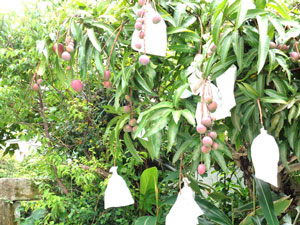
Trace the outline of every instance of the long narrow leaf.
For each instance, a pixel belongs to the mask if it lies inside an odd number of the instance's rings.
[[[275,212],[271,194],[270,189],[268,184],[263,181],[259,179],[255,178],[257,195],[258,197],[259,203],[262,208],[264,215],[269,225],[279,225],[279,222],[275,214]]]
[[[139,162],[143,162],[143,161],[138,154],[138,153],[134,146],[128,133],[125,133],[124,136],[124,140],[127,147],[130,152],[135,159]]]
[[[247,14],[248,9],[248,5],[247,5],[245,0],[240,0],[240,4],[237,17],[236,20],[235,29],[237,29],[241,26],[244,21]]]
[[[221,225],[232,225],[231,220],[220,210],[215,206],[208,201],[200,198],[197,195],[195,199],[197,203],[204,212],[206,217],[218,224]]]
[[[269,42],[270,42],[268,34],[267,36],[268,26],[268,20],[266,16],[260,17],[262,16],[257,16],[257,20],[259,28],[259,44],[258,53],[257,70],[259,74],[265,63],[266,59],[269,49]]]

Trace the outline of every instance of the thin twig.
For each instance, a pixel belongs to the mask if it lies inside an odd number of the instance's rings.
[[[132,96],[132,94],[133,90],[131,86],[130,91],[130,100],[129,104],[130,102],[131,114],[131,119],[133,119],[134,114],[133,109]]]
[[[260,115],[260,122],[262,126],[263,127],[264,127],[263,122],[263,116],[261,106],[260,101],[261,100],[257,99],[258,106]]]
[[[47,143],[50,149],[51,147],[52,149],[51,137],[49,131],[48,123],[45,115],[45,111],[43,102],[42,98],[41,91],[42,90],[38,89],[39,103],[40,107],[40,111],[43,119],[44,129],[46,136],[48,139]],[[58,178],[57,168],[56,166],[52,164],[52,168],[53,168],[56,179],[60,187],[61,187],[64,194],[68,195],[68,190],[59,177]]]
[[[201,36],[199,49],[198,54],[201,54],[202,50],[202,39],[204,34],[203,29],[203,25],[200,17],[198,15],[197,17],[199,21],[200,25]]]
[[[116,37],[112,46],[111,50],[107,63],[106,69],[107,71],[110,65],[110,62],[113,51],[116,43],[123,28],[125,24],[126,23],[122,23],[122,26],[121,24],[120,29],[116,36]]]
[[[108,171],[107,173],[103,168],[96,168],[96,171],[95,171],[99,176],[100,174],[103,178],[107,178],[109,175]],[[79,164],[79,167],[85,170],[91,170],[91,167],[83,164]]]
[[[182,172],[183,159],[183,155],[182,153],[180,160],[180,168],[179,181],[179,185],[180,195],[181,193],[181,186]]]

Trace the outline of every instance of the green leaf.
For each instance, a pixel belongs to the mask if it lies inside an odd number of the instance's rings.
[[[232,35],[227,35],[224,39],[222,43],[221,44],[222,48],[219,49],[221,49],[220,51],[221,63],[224,64],[228,54],[228,52],[230,48],[232,41]]]
[[[142,163],[143,161],[140,157],[132,142],[130,137],[128,133],[126,131],[124,134],[124,140],[126,145],[128,149],[132,155],[137,161]]]
[[[153,111],[160,108],[173,108],[173,104],[170,102],[165,101],[161,102],[151,107],[149,107],[151,108],[141,113],[138,119],[139,122],[143,117],[144,116]]]
[[[241,130],[241,117],[239,112],[235,107],[233,110],[232,108],[231,119],[231,120],[235,128],[239,131]]]
[[[278,63],[286,73],[288,77],[289,82],[291,82],[292,74],[290,70],[289,71],[289,67],[286,61],[283,57],[278,56],[277,55],[276,60]]]
[[[224,158],[221,152],[216,150],[212,150],[211,153],[211,154],[213,157],[217,162],[221,168],[225,173],[228,173],[228,169]]]
[[[300,162],[300,139],[298,140],[297,141],[295,147],[295,154],[298,159],[298,162]]]
[[[287,196],[273,202],[275,210],[276,217],[277,215],[278,217],[281,213],[285,212],[292,202],[292,198],[291,200],[289,196]],[[242,225],[251,225],[252,223],[252,219],[254,215],[254,211],[247,215],[247,217],[239,224]],[[264,216],[264,214],[261,207],[260,207],[256,209],[255,214],[259,216]],[[251,203],[250,207],[251,207],[253,203]]]
[[[298,121],[297,121],[293,123],[292,126],[287,129],[286,128],[287,135],[286,135],[290,146],[293,150],[294,149],[296,141],[298,138]]]
[[[257,87],[258,97],[263,97],[264,93],[265,83],[265,75],[263,74],[259,74],[258,76],[257,83]]]
[[[172,112],[173,118],[176,124],[177,124],[180,119],[182,112],[182,110],[173,110]]]
[[[184,44],[180,45],[172,45],[168,47],[170,48],[168,49],[173,50],[177,52],[193,53],[196,53],[197,51],[195,47]]]
[[[154,156],[154,158],[158,159],[159,157],[160,159],[160,152],[162,141],[162,133],[160,132],[158,132],[153,135],[149,137],[148,138],[152,145]]]
[[[109,123],[107,124],[105,132],[103,136],[103,143],[104,145],[107,140],[107,137],[110,131],[110,128],[117,123],[117,122],[120,118],[121,117],[117,116],[115,117],[109,121]]]
[[[255,106],[253,103],[248,109],[247,107],[245,114],[243,116],[242,120],[243,124],[247,124],[250,118],[253,114],[255,107]]]
[[[288,98],[284,95],[274,90],[270,89],[265,89],[264,91],[266,95],[267,95],[274,98],[280,99],[286,102],[288,101]]]
[[[247,83],[242,83],[248,92],[253,97],[251,98],[255,98],[256,99],[259,95],[257,91],[250,85]]]
[[[175,142],[177,133],[179,128],[179,124],[176,124],[174,120],[171,120],[169,124],[168,125],[168,142],[167,151],[169,152],[174,144]]]
[[[212,32],[213,42],[217,45],[218,43],[220,31],[220,28],[222,24],[223,18],[223,13],[220,13],[216,19],[213,25]]]
[[[292,121],[295,117],[297,112],[297,108],[294,104],[294,107],[293,105],[289,112],[288,116],[288,120],[289,124],[292,124]]]
[[[289,15],[288,8],[282,1],[276,2],[278,1],[271,1],[267,4],[267,8],[268,6],[274,9],[284,17],[285,19],[292,20],[292,19]]]
[[[157,96],[157,94],[152,91],[152,90],[144,79],[137,70],[134,77],[134,78],[136,82],[137,86],[139,89],[147,94],[148,94],[152,96]]]
[[[79,25],[73,20],[72,19],[71,26],[71,33],[74,39],[78,41],[79,41],[82,35],[82,32]]]
[[[253,225],[262,225],[261,220],[264,218],[262,217],[258,217],[257,215],[255,216],[254,216],[251,218],[253,223],[255,224]]]
[[[195,118],[193,114],[187,109],[185,109],[181,111],[182,113],[182,114],[191,125],[195,126]]]
[[[269,49],[269,42],[270,42],[268,34],[267,36],[268,26],[268,21],[267,17],[263,16],[264,17],[258,16],[257,15],[257,20],[259,28],[259,42],[258,55],[257,68],[258,74],[259,74],[263,67],[265,63],[266,59]]]
[[[273,75],[272,80],[275,86],[277,91],[281,94],[283,94],[283,96],[286,96],[287,94],[286,86],[285,85],[279,77],[275,76],[274,77]]]
[[[246,17],[248,9],[248,6],[245,0],[240,0],[239,8],[238,13],[236,19],[235,29],[237,30],[240,27],[244,21]]]
[[[178,3],[176,6],[174,14],[174,19],[176,26],[176,27],[180,27],[182,23],[184,17],[186,13],[186,4]]]
[[[264,9],[266,5],[266,0],[256,0],[255,3],[257,9]]]
[[[211,153],[209,152],[210,153],[203,154],[204,162],[205,165],[207,170],[209,170],[211,166]]]
[[[156,217],[152,216],[141,216],[143,217],[139,217],[135,222],[134,225],[156,225]]]
[[[211,68],[213,64],[217,61],[216,54],[213,54],[204,65],[204,77],[208,77],[211,72]]]
[[[214,13],[212,19],[213,24],[217,19],[217,17],[218,17],[220,13],[222,13],[227,4],[228,0],[215,0],[217,1],[213,1],[211,5],[212,7],[211,9]]]
[[[273,25],[277,31],[281,40],[283,41],[283,40],[285,36],[285,32],[281,22],[279,20],[274,18],[270,18],[270,21]]]
[[[138,126],[135,133],[134,132],[133,139],[134,139],[138,137],[147,124],[148,122],[148,116],[144,116],[146,117],[141,117],[142,119],[139,118],[138,122],[139,120]]]
[[[269,64],[268,73],[268,77],[270,76],[272,71],[273,71],[275,64],[275,55],[274,50],[273,52],[270,48],[268,55],[269,53]]]
[[[168,30],[167,34],[170,35],[170,34],[183,33],[189,33],[187,34],[191,35],[200,40],[200,39],[199,35],[195,32],[182,27],[169,27]]]
[[[271,194],[269,186],[267,183],[259,179],[255,178],[257,195],[258,197],[259,203],[261,207],[267,222],[270,225],[279,225],[279,222],[276,216],[273,203]]]
[[[208,201],[200,198],[197,195],[195,199],[195,200],[199,206],[204,212],[206,217],[215,222],[216,224],[221,225],[232,225],[231,220],[220,210],[215,206]]]
[[[288,171],[290,170],[290,166],[289,168],[287,157],[288,153],[288,147],[287,142],[282,142],[279,146],[280,155],[280,159],[282,163],[287,170]]]
[[[152,112],[150,117],[150,113],[148,117],[148,122],[152,121],[155,122],[155,120],[163,118],[168,116],[173,110],[169,108],[162,108],[152,111]]]
[[[87,38],[87,36],[85,36],[81,39],[80,44],[80,45],[78,53],[78,60],[80,72],[81,78],[84,79],[86,78],[87,70],[86,52],[86,47],[85,49]]]
[[[267,103],[274,103],[283,104],[287,104],[287,102],[281,99],[276,98],[272,97],[264,97],[260,99],[262,102]]]
[[[139,141],[145,149],[147,149],[148,152],[152,160],[154,159],[156,154],[155,155],[154,149],[152,143],[149,139],[148,137],[148,141],[145,140],[141,138],[138,138]]]
[[[225,62],[223,64],[220,60],[219,62],[214,64],[211,70],[212,78],[210,79],[214,80],[215,79],[226,71],[232,64],[236,62],[236,56],[234,55],[230,55],[232,56],[227,57]]]
[[[181,145],[177,151],[176,152],[173,158],[172,163],[174,164],[180,157],[183,152],[192,144],[194,140],[193,139],[189,139],[187,140],[181,144]]]
[[[99,53],[98,51],[94,51],[94,58],[96,67],[101,77],[104,78],[104,68],[103,64],[102,57]]]
[[[90,28],[92,29],[87,29],[87,34],[94,47],[96,48],[96,50],[100,52],[101,51],[101,47],[95,35],[94,29]]]
[[[244,41],[242,37],[239,38],[239,36],[238,31],[234,31],[233,35],[231,36],[233,37],[232,42],[233,47],[235,54],[236,55],[239,68],[239,71],[242,71],[243,67],[244,48]]]
[[[155,205],[155,191],[158,180],[158,171],[156,167],[152,167],[143,171],[143,172],[140,179],[140,196],[139,200],[141,209],[144,211],[148,210],[149,211],[150,211],[153,205],[154,203]]]
[[[146,134],[145,133],[144,137],[148,137],[153,135],[154,134],[158,132],[164,128],[165,128],[169,120],[169,117],[166,117],[159,119],[154,122],[150,128],[148,128]]]
[[[173,100],[173,104],[175,108],[178,108],[178,103],[182,94],[189,86],[189,84],[187,83],[181,86],[177,89],[176,90],[174,94]]]

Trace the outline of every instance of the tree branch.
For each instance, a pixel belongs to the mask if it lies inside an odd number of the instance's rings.
[[[38,89],[39,103],[40,107],[40,111],[43,119],[44,129],[46,136],[49,139],[47,143],[50,149],[52,147],[51,138],[49,131],[48,123],[46,118],[44,106],[42,98],[41,91],[42,90]],[[58,176],[57,172],[57,168],[56,166],[52,164],[52,168],[53,168],[56,179],[59,185],[62,189],[64,193],[65,194],[67,195],[68,194],[68,190],[61,180]]]
[[[105,170],[101,168],[97,168],[96,171],[96,173],[100,175],[104,178],[107,178],[109,175],[109,173],[105,171]],[[78,165],[81,166],[79,167],[85,170],[91,170],[91,167],[88,166],[83,164]]]

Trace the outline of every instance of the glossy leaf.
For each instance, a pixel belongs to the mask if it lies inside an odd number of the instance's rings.
[[[156,217],[152,216],[141,216],[143,217],[139,217],[135,222],[134,225],[156,225]]]
[[[275,210],[276,216],[278,216],[284,212],[285,212],[292,202],[292,198],[291,200],[289,196],[287,196],[273,202]],[[247,217],[239,224],[242,225],[251,225],[252,223],[252,219],[254,215],[254,211],[247,215]],[[264,213],[261,207],[258,207],[255,212],[255,215],[257,215],[261,217],[264,217]],[[250,209],[252,208],[253,204],[254,203],[249,203],[248,205]]]
[[[179,122],[182,112],[181,110],[174,110],[172,111],[173,119],[177,125],[178,121]]]
[[[273,225],[279,225],[279,222],[276,216],[273,203],[269,186],[270,185],[261,180],[255,178],[257,195],[258,197],[259,203],[261,207],[268,224]]]
[[[143,171],[143,172],[140,179],[140,200],[139,198],[140,206],[143,211],[149,210],[151,209],[153,204],[155,204],[155,191],[158,180],[158,171],[156,167],[152,167]]]
[[[167,151],[170,151],[175,142],[177,134],[179,128],[179,124],[176,124],[174,120],[170,120],[168,127],[168,142]]]
[[[143,136],[147,137],[151,136],[156,133],[163,129],[164,128],[165,128],[169,120],[168,116],[163,118],[159,119],[154,122],[153,123],[149,129],[148,127],[146,134]]]
[[[244,21],[247,14],[248,9],[248,5],[244,2],[247,2],[244,0],[240,0],[240,2],[237,16],[235,26],[236,31],[240,26],[241,26]]]
[[[200,198],[197,195],[195,199],[200,208],[204,211],[205,216],[216,223],[220,225],[232,225],[231,220],[220,210],[215,206],[208,201]]]
[[[266,5],[266,0],[256,0],[255,2],[256,8],[260,9],[264,9]]]
[[[193,143],[193,139],[189,139],[189,140],[184,141],[181,145],[177,150],[173,158],[172,162],[173,164],[178,161],[178,160],[180,157],[182,153],[184,153],[187,148]]]
[[[216,19],[213,25],[212,31],[212,35],[214,43],[217,45],[218,43],[220,31],[220,28],[222,23],[223,17],[223,13],[220,13]]]
[[[96,50],[100,52],[101,51],[101,47],[100,44],[97,39],[95,35],[94,29],[87,29],[87,33],[89,38]]]
[[[178,108],[178,105],[180,98],[185,90],[189,87],[189,84],[187,83],[181,86],[177,89],[176,90],[174,94],[173,101],[173,103],[175,108]]]
[[[187,109],[183,109],[185,110],[182,110],[182,116],[186,118],[185,119],[192,125],[195,126],[195,118],[193,114]]]
[[[222,169],[225,173],[228,173],[228,169],[224,158],[221,152],[217,150],[214,151],[213,149],[211,152],[211,154],[215,160],[216,160],[218,164]]]
[[[267,36],[268,26],[268,21],[267,17],[263,16],[264,17],[258,16],[257,17],[257,21],[259,28],[259,42],[258,53],[257,70],[259,74],[265,63],[266,59],[269,49],[269,42],[270,42],[268,34]]]
[[[143,161],[140,157],[132,142],[130,137],[128,133],[124,133],[124,140],[127,147],[130,152],[135,159],[139,162],[143,162]]]
[[[223,47],[219,49],[222,49],[219,51],[221,51],[220,53],[221,61],[222,65],[225,61],[227,57],[228,53],[229,50],[232,43],[232,35],[227,35],[221,44],[222,46]]]

